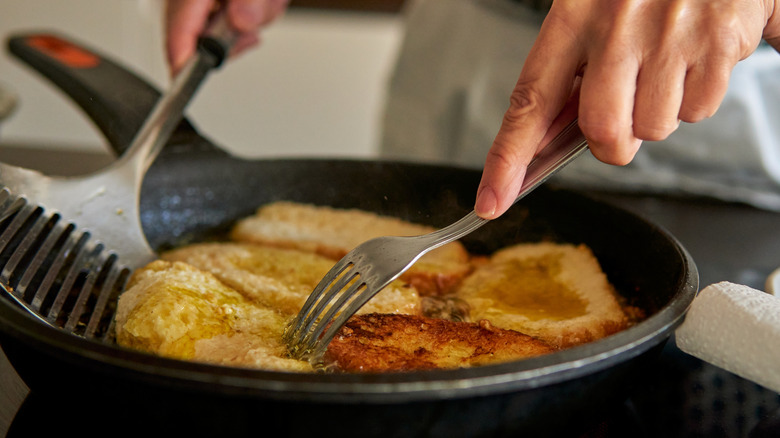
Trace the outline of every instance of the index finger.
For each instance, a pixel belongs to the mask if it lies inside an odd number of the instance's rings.
[[[205,25],[212,10],[214,0],[168,0],[166,8],[166,54],[171,71],[174,75],[186,62],[195,51],[197,40]]]
[[[487,219],[493,219],[504,213],[513,203],[522,185],[526,167],[538,150],[543,139],[575,89],[577,75],[582,63],[582,49],[572,25],[551,12],[541,28],[539,35],[526,60],[516,85],[511,94],[509,108],[505,114],[500,128],[488,153],[476,199],[475,210],[478,215]]]

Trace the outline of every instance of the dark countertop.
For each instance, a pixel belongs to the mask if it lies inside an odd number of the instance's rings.
[[[657,366],[657,373],[642,384],[622,406],[606,417],[596,430],[585,432],[583,436],[688,437],[747,437],[780,436],[780,395],[684,354],[675,347],[673,340],[665,347]],[[674,234],[691,254],[699,269],[701,288],[718,281],[731,281],[763,290],[766,277],[780,265],[780,214],[756,209],[748,206],[701,199],[602,193],[595,196],[624,207],[656,222]],[[29,395],[27,389],[0,350],[0,436],[4,436],[14,421],[13,436],[24,436],[24,430],[20,423],[46,417],[45,413],[34,411],[47,405]],[[63,173],[63,169],[76,173],[104,164],[112,159],[109,154],[63,154],[69,158],[65,163],[56,152],[2,147],[0,151],[0,161],[34,167],[48,172]]]

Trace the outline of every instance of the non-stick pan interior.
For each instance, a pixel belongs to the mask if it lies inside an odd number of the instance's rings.
[[[280,199],[344,208],[359,208],[437,227],[449,225],[471,210],[480,176],[479,171],[449,167],[386,162],[341,160],[241,160],[228,157],[209,159],[212,153],[205,150],[202,155],[169,153],[161,158],[147,178],[142,197],[143,224],[146,234],[154,248],[163,249],[193,241],[225,238],[225,233],[236,219],[249,215],[260,205]],[[684,251],[674,238],[650,222],[617,208],[568,191],[543,186],[510,209],[506,215],[484,226],[462,240],[473,253],[488,254],[513,243],[541,241],[584,243],[592,249],[612,282],[627,300],[651,313],[666,305],[687,280]]]
[[[613,283],[628,301],[652,313],[647,321],[604,340],[543,357],[472,369],[379,375],[293,374],[229,368],[165,359],[77,338],[24,318],[5,301],[0,306],[0,331],[4,336],[3,345],[17,345],[69,365],[58,369],[84,370],[83,378],[94,382],[99,374],[110,378],[110,385],[140,381],[152,386],[264,399],[342,402],[354,401],[387,403],[480,396],[538,388],[619,368],[622,364],[662,344],[683,315],[696,290],[696,270],[689,256],[673,237],[643,219],[575,193],[543,186],[511,209],[505,217],[488,224],[463,240],[472,251],[483,254],[516,242],[545,240],[587,244],[592,248]],[[233,221],[252,213],[258,206],[278,199],[342,207],[355,207],[435,226],[445,226],[471,210],[480,172],[471,170],[415,164],[344,160],[241,160],[208,150],[178,150],[174,147],[163,152],[146,177],[141,198],[142,221],[151,244],[160,250],[190,242],[223,238]],[[41,378],[40,365],[26,364],[21,374]],[[44,384],[52,385],[51,373]]]

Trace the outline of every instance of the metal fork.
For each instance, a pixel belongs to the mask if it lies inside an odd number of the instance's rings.
[[[104,169],[90,175],[75,177],[49,177],[35,171],[0,163],[0,252],[0,290],[42,322],[86,338],[108,339],[111,335],[116,300],[132,270],[154,260],[156,256],[145,239],[138,211],[139,192],[145,173],[182,118],[184,109],[209,71],[221,64],[235,38],[221,15],[215,21],[201,40],[197,51],[160,98],[124,155]]]
[[[341,259],[325,276],[315,288],[299,312],[286,329],[284,337],[292,357],[314,361],[321,360],[327,346],[342,326],[371,298],[391,282],[397,278],[427,252],[467,235],[489,221],[480,217],[473,211],[456,222],[444,228],[422,236],[402,237],[381,237],[369,240],[358,246]],[[518,201],[587,149],[587,143],[575,119],[544,148],[529,164],[524,182],[514,202]]]

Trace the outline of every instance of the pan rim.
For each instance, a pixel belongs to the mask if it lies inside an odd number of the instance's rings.
[[[160,357],[78,337],[39,322],[7,300],[0,298],[0,334],[47,354],[113,378],[119,377],[127,381],[141,380],[161,386],[209,392],[214,394],[284,400],[306,399],[337,403],[346,403],[357,400],[363,403],[401,403],[415,401],[462,398],[532,389],[557,384],[600,371],[638,356],[666,341],[675,327],[680,324],[698,289],[698,272],[691,256],[676,238],[661,226],[634,213],[615,207],[622,212],[639,219],[668,242],[677,253],[682,266],[674,285],[676,292],[657,312],[634,326],[601,340],[541,357],[464,369],[401,373],[367,374],[334,374],[288,373],[213,365]],[[275,158],[243,161],[273,163],[314,163],[327,166],[343,165],[399,166],[475,173],[475,169],[424,163],[357,159],[307,158]],[[153,167],[163,164],[181,163],[181,150],[166,148]],[[592,202],[603,203],[581,192],[562,189]]]

